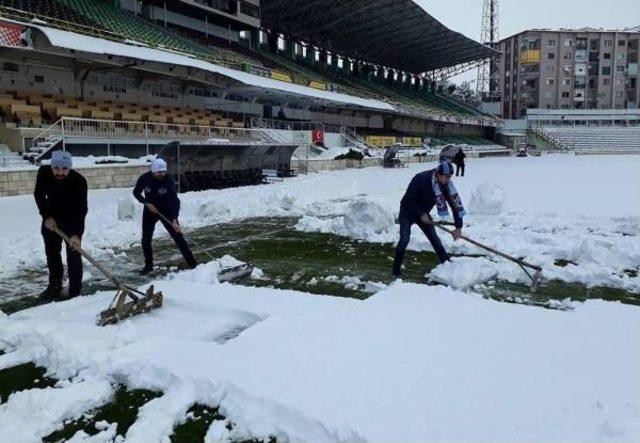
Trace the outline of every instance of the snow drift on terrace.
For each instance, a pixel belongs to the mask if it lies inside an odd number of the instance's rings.
[[[158,441],[168,437],[174,424],[182,421],[193,402],[220,406],[221,413],[236,424],[235,435],[239,438],[274,436],[280,441],[333,441],[408,442],[441,441],[472,442],[606,441],[631,442],[640,440],[640,344],[640,311],[639,307],[589,300],[568,313],[495,302],[445,288],[396,283],[366,301],[303,294],[291,291],[174,281],[152,282],[165,296],[165,307],[103,329],[94,325],[95,314],[111,300],[113,293],[107,292],[26,310],[0,320],[1,347],[10,352],[0,357],[0,368],[31,360],[48,368],[51,376],[74,379],[66,387],[81,392],[95,379],[95,398],[67,411],[72,395],[51,407],[52,414],[33,413],[33,405],[47,396],[49,391],[31,390],[16,394],[0,407],[0,436],[15,428],[13,418],[20,417],[23,435],[41,436],[81,408],[94,407],[110,395],[102,380],[117,380],[133,388],[162,390],[164,395],[147,403],[126,436],[127,441]],[[220,424],[209,433],[220,433]]]
[[[453,178],[469,212],[464,232],[473,238],[542,266],[546,277],[590,285],[606,285],[640,293],[640,277],[633,277],[634,271],[640,269],[640,198],[640,181],[636,178],[640,165],[640,156],[588,156],[551,155],[538,158],[503,158],[469,159],[465,178]],[[251,217],[303,216],[297,229],[336,233],[374,242],[396,243],[398,238],[397,225],[382,223],[371,231],[347,229],[344,218],[353,202],[361,198],[380,207],[379,213],[397,214],[400,200],[408,183],[416,172],[431,168],[434,164],[416,164],[400,169],[371,168],[311,174],[264,186],[188,193],[182,195],[181,225],[188,231],[194,228]],[[32,196],[0,198],[0,278],[10,278],[24,269],[41,270],[44,265],[43,243],[39,234],[40,221]],[[135,218],[129,221],[119,221],[117,217],[117,198],[130,196],[130,189],[114,189],[89,192],[89,211],[83,245],[99,259],[109,261],[116,248],[125,248],[140,241],[141,207],[137,203]],[[501,259],[490,259],[498,265],[498,278],[526,282],[526,277],[518,267]],[[446,235],[441,235],[446,247],[452,253],[477,254],[478,250],[463,242],[454,242]],[[431,250],[423,234],[414,226],[409,249]],[[558,258],[574,263],[562,268],[553,265]],[[158,228],[155,236],[166,235],[162,228]]]

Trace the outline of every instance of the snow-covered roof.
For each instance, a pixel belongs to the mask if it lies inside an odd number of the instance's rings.
[[[372,109],[395,111],[394,107],[383,101],[358,97],[340,93],[319,90],[312,88],[254,75],[244,72],[228,68],[184,54],[111,41],[51,28],[45,26],[31,25],[44,33],[51,45],[62,48],[90,53],[120,56],[149,61],[196,68],[226,76],[247,85],[301,95],[314,98]]]

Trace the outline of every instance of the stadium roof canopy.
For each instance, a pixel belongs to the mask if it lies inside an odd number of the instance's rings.
[[[418,74],[487,58],[495,54],[494,50],[447,28],[412,0],[261,0],[263,26],[297,40],[301,40],[342,55]]]

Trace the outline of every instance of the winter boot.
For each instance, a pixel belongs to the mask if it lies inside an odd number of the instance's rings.
[[[145,265],[145,266],[140,272],[139,270],[139,275],[144,276],[150,274],[153,270],[153,266],[149,265]]]
[[[58,286],[49,286],[41,293],[40,293],[38,298],[42,300],[51,300],[60,297],[62,291],[62,287]]]

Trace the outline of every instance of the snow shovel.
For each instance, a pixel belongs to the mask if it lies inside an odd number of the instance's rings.
[[[531,292],[535,292],[538,288],[541,282],[542,272],[542,268],[511,256],[507,254],[485,245],[463,235],[460,238],[480,248],[495,254],[515,263],[519,265],[522,269],[532,281]],[[442,225],[448,224],[450,223],[442,222],[433,222],[434,226],[450,234],[454,233],[453,229],[449,229]],[[527,268],[535,271],[532,275]]]
[[[100,313],[96,321],[97,325],[102,326],[110,324],[114,324],[125,318],[148,312],[153,309],[160,308],[163,302],[163,296],[162,292],[154,292],[154,288],[152,284],[145,293],[139,291],[126,285],[121,282],[85,251],[81,248],[77,248],[78,252],[108,278],[118,290],[108,308]],[[61,237],[66,243],[71,244],[70,238],[56,227],[52,230]],[[132,300],[127,302],[127,297]]]
[[[254,266],[246,263],[240,265],[223,268],[218,271],[217,276],[219,282],[231,282],[248,276],[252,274]],[[207,255],[211,261],[217,260],[207,250],[191,239],[189,241],[197,247],[199,251]],[[161,212],[157,211],[157,215],[164,221],[170,225],[173,223],[165,216]]]

